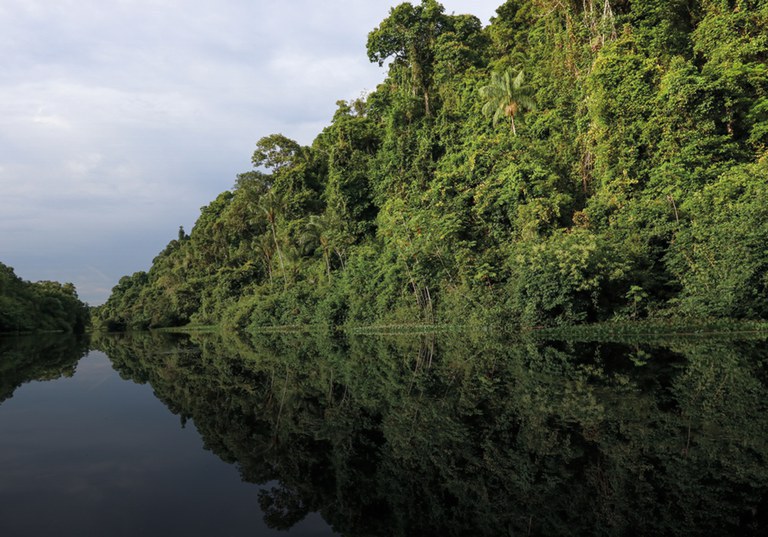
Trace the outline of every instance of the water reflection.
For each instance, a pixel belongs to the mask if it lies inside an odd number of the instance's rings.
[[[17,388],[27,382],[38,380],[51,380],[62,377],[70,377],[74,374],[76,363],[88,352],[88,338],[69,334],[40,334],[32,336],[0,337],[0,403],[11,397]]]
[[[275,484],[258,495],[268,526],[285,530],[316,510],[342,535],[606,535],[764,535],[768,529],[768,403],[765,341],[680,340],[652,345],[611,343],[518,341],[472,337],[427,336],[398,339],[384,337],[262,336],[251,340],[209,333],[179,338],[148,334],[97,339],[96,346],[105,351],[123,378],[150,384],[158,398],[184,421],[192,418],[207,447],[226,462],[236,463],[244,481]]]
[[[267,527],[258,508],[259,487],[242,482],[235,468],[202,448],[200,436],[193,424],[184,427],[153,394],[151,385],[140,385],[120,378],[103,352],[93,351],[81,359],[87,343],[70,344],[71,340],[39,337],[31,339],[7,338],[0,347],[0,369],[5,400],[0,406],[0,533],[1,537],[72,536],[108,535],[113,536],[142,536],[279,535]],[[310,516],[292,529],[292,537],[334,535],[318,514]]]

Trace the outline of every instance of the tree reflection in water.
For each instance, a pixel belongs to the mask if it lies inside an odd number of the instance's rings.
[[[0,337],[0,403],[10,398],[18,387],[27,382],[53,380],[63,376],[70,377],[74,374],[77,362],[88,353],[89,342],[87,337],[70,334],[35,334],[37,335]]]
[[[249,339],[212,334],[174,337],[148,334],[97,339],[96,346],[106,352],[123,378],[150,383],[158,397],[183,420],[193,419],[208,448],[226,461],[237,464],[245,481],[273,485],[259,496],[269,526],[288,529],[310,512],[318,511],[341,535],[534,535],[559,536],[698,535],[764,535],[768,528],[768,446],[768,399],[765,363],[768,357],[764,340],[678,340],[653,344],[514,340],[466,335],[337,338],[301,335],[260,336]]]

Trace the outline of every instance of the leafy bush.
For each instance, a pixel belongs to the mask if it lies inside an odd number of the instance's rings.
[[[629,266],[604,238],[584,229],[575,229],[565,232],[559,232],[540,242],[520,243],[509,260],[511,275],[508,286],[510,310],[526,325],[546,325],[595,321],[606,318],[614,308],[623,304],[628,285],[627,280]]]
[[[766,318],[768,314],[768,203],[768,162],[764,160],[757,164],[738,167],[723,175],[718,181],[692,196],[682,207],[690,221],[677,235],[667,258],[670,269],[679,279],[683,287],[678,304],[682,311],[691,315],[743,318]]]

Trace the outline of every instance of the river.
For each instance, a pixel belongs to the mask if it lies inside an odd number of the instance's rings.
[[[149,333],[79,339],[66,336],[0,338],[0,536],[197,535],[491,536],[766,535],[768,524],[768,348],[764,337],[637,338],[632,341],[558,341],[477,334],[335,336],[283,334],[248,337],[212,334],[174,336]]]

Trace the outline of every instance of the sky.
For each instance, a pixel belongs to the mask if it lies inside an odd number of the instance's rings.
[[[150,268],[153,259],[178,233],[179,225],[190,231],[202,207],[233,186],[237,174],[252,169],[251,158],[257,139],[278,132],[307,145],[330,121],[339,99],[354,99],[375,88],[386,71],[366,58],[366,37],[400,1],[380,0],[37,0],[1,0],[0,9],[0,262],[13,267],[18,277],[28,281],[51,280],[74,283],[81,299],[95,306],[104,302],[121,276]],[[443,0],[446,13],[472,13],[486,25],[503,0]]]

